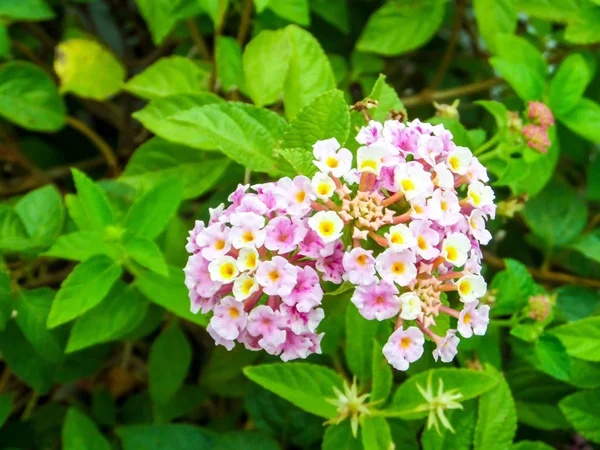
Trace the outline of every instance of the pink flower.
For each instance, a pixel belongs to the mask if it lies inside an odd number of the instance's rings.
[[[296,284],[289,295],[283,297],[283,302],[290,306],[294,306],[301,312],[307,312],[316,306],[320,305],[324,294],[320,284],[320,281],[317,273],[310,265],[303,268],[297,268],[297,279]]]
[[[343,245],[340,241],[336,241],[333,245],[333,252],[326,256],[319,257],[316,262],[316,269],[320,271],[322,275],[322,279],[325,281],[330,281],[336,284],[340,284],[342,281],[342,275],[344,271],[342,262],[344,253],[343,250]]]
[[[266,261],[261,263],[257,271],[255,278],[258,283],[264,288],[263,291],[268,295],[274,295],[285,296],[289,295],[296,284],[297,274],[296,268],[281,256],[274,256],[271,261]]]
[[[225,339],[220,336],[215,330],[210,323],[209,323],[206,329],[209,334],[215,342],[215,345],[221,345],[225,347],[228,351],[230,351],[234,348],[235,344],[235,341],[230,339]]]
[[[286,211],[290,216],[301,217],[307,214],[311,209],[310,202],[316,198],[312,184],[310,179],[304,176],[296,176],[293,181],[287,177],[283,178],[277,182],[277,188],[275,192],[278,208]]]
[[[424,349],[424,337],[421,331],[416,327],[409,327],[406,331],[401,326],[389,337],[388,341],[383,348],[383,353],[389,363],[398,370],[406,371],[411,363],[416,361],[422,356]]]
[[[441,155],[444,150],[444,143],[439,137],[427,135],[421,135],[417,142],[417,153],[420,157],[426,161],[433,167],[436,163],[437,157]]]
[[[489,321],[489,312],[490,308],[488,305],[484,305],[477,309],[479,302],[476,300],[465,304],[465,305],[460,314],[458,320],[458,330],[463,337],[470,338],[473,334],[481,336],[485,334],[486,332]]]
[[[265,221],[264,217],[251,212],[245,212],[237,213],[237,212],[231,215],[230,221],[233,226],[230,231],[228,236],[234,248],[239,249],[246,247],[261,247],[265,239],[266,232],[262,229],[265,225]]]
[[[348,149],[340,148],[340,143],[334,138],[316,142],[313,147],[313,153],[315,158],[314,163],[322,172],[327,174],[330,173],[339,178],[346,174],[351,169],[352,159],[352,154]]]
[[[381,123],[371,120],[367,126],[360,129],[356,137],[356,141],[360,144],[365,145],[370,145],[378,141],[382,136],[383,127]]]
[[[397,251],[393,249],[387,249],[376,258],[376,267],[377,271],[383,279],[389,282],[394,282],[401,286],[406,286],[416,278],[417,272],[415,265],[415,254],[407,250],[401,251]]]
[[[189,231],[189,237],[187,238],[186,251],[191,254],[199,252],[200,248],[196,242],[197,236],[206,228],[203,221],[196,220],[195,225],[193,229]]]
[[[273,219],[268,223],[265,229],[266,233],[265,246],[268,250],[276,251],[280,254],[288,253],[295,250],[303,239],[307,232],[307,229],[301,219],[295,218],[291,219],[285,216],[281,216]]]
[[[264,216],[267,212],[269,210],[266,204],[256,195],[247,194],[242,200],[240,206],[236,210],[236,212],[252,212],[259,215]]]
[[[536,124],[544,128],[548,128],[554,124],[554,118],[552,113],[550,109],[544,103],[536,101],[530,101],[528,104],[527,114],[529,119]]]
[[[231,205],[234,209],[241,205],[242,200],[245,196],[247,194],[245,194],[249,186],[249,184],[244,185],[238,184],[238,185],[235,191],[228,197],[228,201],[229,201],[233,204]]]
[[[226,340],[233,340],[237,338],[241,330],[242,330],[246,327],[248,315],[243,308],[243,304],[234,299],[233,297],[229,296],[223,298],[219,304],[214,309],[214,314],[210,321],[210,325],[217,335]]]
[[[304,239],[299,245],[299,253],[300,255],[316,259],[321,256],[321,251],[325,248],[325,244],[319,236],[317,232],[309,228],[306,235]]]
[[[455,225],[461,218],[459,201],[457,196],[453,192],[436,189],[427,204],[430,218],[436,221],[443,226]]]
[[[468,221],[471,233],[479,242],[482,245],[487,245],[492,237],[491,233],[485,228],[486,225],[484,213],[480,210],[474,209],[471,213]]]
[[[314,332],[324,317],[324,311],[320,308],[312,309],[306,312],[299,312],[296,307],[291,307],[283,303],[280,307],[281,315],[284,322],[295,334],[310,333]]]
[[[537,125],[529,124],[523,127],[522,133],[529,147],[538,151],[542,153],[547,153],[550,146],[551,146],[551,142],[549,138],[547,129]]]
[[[217,296],[211,296],[207,298],[202,297],[194,290],[189,290],[190,304],[191,302],[190,310],[193,314],[197,314],[201,310],[202,314],[205,314],[213,310],[216,304],[220,298]]]
[[[440,236],[435,230],[431,229],[431,222],[427,220],[415,220],[410,223],[409,227],[413,234],[417,240],[416,254],[425,260],[431,260],[437,257],[440,253],[437,247],[440,240]]]
[[[394,317],[400,312],[400,299],[397,295],[399,291],[393,283],[382,280],[377,284],[374,283],[366,286],[357,286],[352,296],[351,300],[356,306],[362,316],[369,320],[376,319],[380,321]]]
[[[201,253],[203,257],[210,261],[225,256],[231,248],[231,243],[228,237],[230,229],[220,224],[213,224],[206,228],[196,236],[196,243],[201,249]]]
[[[344,271],[343,278],[344,279],[355,285],[367,285],[376,282],[377,278],[375,275],[375,260],[372,255],[372,250],[365,250],[359,247],[357,247],[348,252],[344,253],[342,262]]]
[[[437,348],[433,352],[433,357],[437,363],[438,358],[447,363],[452,361],[457,353],[458,352],[457,347],[459,343],[460,339],[455,336],[457,330],[449,329],[445,337],[440,339],[440,340],[437,344]]]
[[[189,290],[194,292],[199,296],[207,298],[212,297],[219,289],[221,287],[222,283],[212,280],[208,269],[209,263],[201,254],[197,253],[190,256],[184,269],[185,277],[185,283]]]
[[[282,351],[280,358],[285,362],[297,359],[305,359],[311,353],[311,349],[315,344],[308,335],[296,335],[295,333],[289,332],[286,336],[286,341],[280,346],[279,350]]]
[[[282,329],[284,324],[280,314],[274,311],[270,306],[264,305],[260,305],[253,309],[248,316],[247,332],[251,335],[256,337],[260,337],[258,344],[270,354],[275,354],[278,348],[286,339],[286,331]]]

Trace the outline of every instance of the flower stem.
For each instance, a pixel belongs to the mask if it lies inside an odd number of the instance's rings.
[[[496,135],[476,149],[473,152],[474,155],[478,156],[485,152],[492,147],[497,144],[500,138],[500,133],[497,133]]]
[[[71,116],[66,116],[66,123],[87,137],[92,142],[105,158],[114,175],[117,176],[120,172],[118,161],[113,150],[95,131],[90,128],[83,122]]]

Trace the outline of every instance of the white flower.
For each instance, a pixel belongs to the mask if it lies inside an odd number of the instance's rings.
[[[469,250],[471,249],[471,243],[467,237],[458,233],[451,233],[443,242],[441,256],[454,265],[458,267],[464,265],[467,259]]]
[[[321,172],[317,172],[313,177],[311,183],[314,189],[316,196],[320,199],[325,200],[333,196],[336,188],[335,184],[331,177]]]
[[[401,308],[401,312],[400,317],[405,320],[415,320],[422,310],[421,305],[421,301],[419,297],[415,293],[411,292],[407,292],[400,296]]]
[[[319,211],[307,221],[309,225],[319,236],[326,244],[334,241],[340,237],[342,233],[344,224],[341,218],[333,211]]]
[[[463,337],[470,338],[473,334],[481,336],[485,335],[489,321],[489,312],[490,308],[488,305],[484,305],[477,309],[479,303],[476,299],[475,301],[465,304],[465,306],[461,312],[458,319],[458,330]]]
[[[431,194],[433,190],[433,184],[430,173],[425,171],[420,163],[411,162],[407,163],[402,163],[396,166],[394,176],[395,187],[399,190],[404,193],[405,198],[409,201],[415,198],[423,195],[427,196]]]
[[[479,181],[475,181],[469,185],[467,195],[467,201],[473,206],[480,209],[488,206],[492,205],[495,197],[494,193],[491,187],[485,185]]]
[[[486,225],[484,213],[478,209],[474,209],[471,213],[469,217],[469,225],[472,235],[478,240],[480,244],[484,245],[488,244],[492,237],[491,233],[486,229]]]
[[[232,288],[233,295],[237,301],[242,301],[249,297],[257,291],[259,287],[255,280],[251,277],[244,273],[237,278],[234,282],[233,289]]]
[[[259,259],[259,255],[256,249],[252,248],[242,248],[239,253],[236,263],[237,268],[241,272],[248,271],[252,271],[256,269],[258,265]]]
[[[226,284],[231,282],[235,280],[239,273],[236,261],[233,257],[225,256],[211,261],[208,267],[210,278],[214,281],[218,281]]]
[[[456,283],[461,302],[468,303],[474,301],[482,297],[486,293],[487,285],[483,277],[476,274],[469,274],[460,278]]]
[[[408,226],[400,224],[390,227],[389,231],[384,235],[388,241],[392,249],[400,251],[401,250],[409,249],[417,245],[417,241],[415,237],[412,233]]]
[[[313,153],[316,159],[314,163],[323,173],[331,173],[338,178],[343,176],[351,169],[352,163],[352,154],[348,149],[340,148],[340,143],[334,138],[323,140],[324,141],[319,141],[313,145]]]
[[[471,152],[468,148],[464,147],[457,146],[449,152],[447,161],[449,166],[450,170],[460,175],[465,175],[470,168],[473,156]]]
[[[435,175],[433,179],[434,184],[439,188],[443,189],[450,190],[454,189],[454,185],[455,181],[452,172],[448,168],[448,167],[445,163],[441,162],[434,166],[434,173]]]
[[[239,249],[246,247],[259,247],[263,245],[266,233],[264,229],[265,221],[264,217],[252,212],[239,212],[232,214],[230,221],[233,226],[230,231],[228,236],[234,248]]]
[[[369,147],[360,147],[357,151],[357,168],[358,172],[366,172],[378,175],[383,167],[385,158],[390,156],[390,150],[385,146],[375,144]]]

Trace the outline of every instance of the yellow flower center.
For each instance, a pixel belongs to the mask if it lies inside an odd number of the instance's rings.
[[[252,232],[250,231],[246,231],[242,236],[243,241],[247,243],[250,242],[252,242],[254,240],[254,236]]]
[[[320,223],[319,228],[320,232],[325,236],[329,236],[333,234],[334,230],[334,226],[333,222],[329,221],[324,221]]]
[[[250,269],[252,269],[257,266],[256,265],[257,259],[255,254],[254,253],[250,253],[252,254],[249,254],[246,260],[246,267]]]
[[[446,250],[447,255],[447,259],[450,261],[453,261],[457,259],[458,253],[455,247],[447,247]]]
[[[366,254],[361,254],[356,258],[356,262],[362,266],[366,265],[368,258]]]
[[[229,263],[226,263],[221,266],[220,271],[222,277],[226,279],[233,277],[233,276],[235,272],[235,268],[233,264]]]
[[[460,293],[464,295],[468,294],[471,290],[470,282],[466,281],[461,282],[459,288]]]
[[[441,201],[441,207],[442,211],[446,212],[447,210],[447,204],[444,200],[442,203]]]
[[[224,240],[219,240],[215,242],[215,247],[217,250],[221,250],[225,247],[225,243],[226,244]]]
[[[372,160],[366,160],[361,163],[361,170],[364,171],[367,169],[369,169],[374,172],[376,172],[377,166],[377,165],[376,161]]]
[[[327,158],[326,163],[328,167],[333,168],[337,168],[339,164],[339,162],[337,159],[337,158],[330,156],[332,157]]]
[[[300,203],[304,201],[306,196],[306,193],[303,191],[299,191],[298,193],[297,191],[296,198],[297,202]]]
[[[411,180],[407,179],[401,181],[401,185],[404,191],[410,191],[415,189],[415,185],[414,184]]]
[[[229,316],[233,319],[238,318],[240,314],[238,310],[236,308],[232,307],[229,310]]]
[[[378,296],[375,301],[376,304],[380,304],[384,303],[385,300],[384,297],[380,296]]]
[[[327,195],[329,192],[329,186],[326,184],[320,184],[317,190],[320,196],[321,195]]]
[[[471,321],[471,317],[470,313],[466,313],[464,316],[463,320],[465,324],[469,324]]]
[[[400,344],[401,348],[405,349],[408,348],[411,343],[411,339],[408,337],[403,337],[400,342]]]
[[[404,273],[405,269],[405,267],[404,263],[400,262],[396,262],[392,264],[392,271],[395,275],[399,275]]]
[[[448,160],[448,162],[453,169],[454,170],[456,171],[458,169],[459,165],[459,160],[455,156],[451,156]]]
[[[481,201],[481,199],[479,195],[474,192],[470,192],[469,195],[473,201],[473,202],[475,205],[479,205]]]
[[[244,294],[248,294],[253,287],[254,286],[254,282],[252,279],[248,279],[243,282],[241,289]]]
[[[427,249],[427,245],[426,241],[423,236],[419,236],[417,240],[418,246],[421,250],[425,250]]]
[[[268,275],[270,279],[274,282],[276,282],[280,277],[280,275],[278,271],[276,270],[272,270]]]
[[[403,236],[398,233],[394,233],[391,237],[391,243],[394,244],[403,244],[404,242]]]

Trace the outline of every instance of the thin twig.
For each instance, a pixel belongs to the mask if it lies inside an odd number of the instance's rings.
[[[465,11],[466,7],[465,0],[457,0],[454,21],[449,42],[441,62],[434,78],[429,88],[431,91],[435,91],[441,82],[453,58],[458,42],[458,40],[462,26]]]
[[[103,155],[112,171],[113,175],[118,176],[120,172],[118,161],[113,149],[93,130],[83,122],[71,116],[66,116],[67,124],[74,128],[86,136],[98,149]]]
[[[242,14],[241,19],[240,25],[237,36],[237,41],[240,46],[243,46],[247,38],[250,27],[252,15],[253,7],[253,0],[246,0]]]
[[[575,284],[595,288],[600,288],[600,280],[590,279],[560,272],[544,271],[534,268],[527,267],[527,269],[535,279],[555,284]],[[505,264],[503,260],[497,256],[485,250],[483,251],[484,257],[484,262],[491,266],[500,269],[505,269]]]
[[[211,59],[210,53],[206,43],[204,39],[199,31],[195,22],[193,19],[187,19],[185,22],[191,37],[193,41],[195,46],[198,50],[204,59],[210,61]]]
[[[468,95],[487,90],[493,87],[504,83],[503,78],[493,78],[454,88],[432,92],[427,90],[415,95],[403,98],[402,101],[405,107],[409,107],[431,103],[434,101],[438,101],[455,98],[466,95]]]

